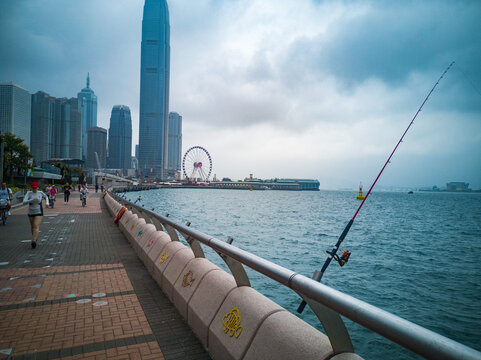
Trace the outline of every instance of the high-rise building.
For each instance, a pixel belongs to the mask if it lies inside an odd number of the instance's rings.
[[[168,151],[168,163],[169,177],[175,177],[175,173],[181,170],[182,143],[182,116],[175,112],[169,112],[169,128]]]
[[[86,88],[82,89],[77,96],[81,100],[82,110],[82,156],[84,160],[87,158],[87,129],[91,127],[97,127],[97,97],[94,92],[90,87],[90,78],[88,72],[87,77]]]
[[[53,145],[52,158],[63,159],[82,159],[82,109],[81,100],[74,98],[69,99],[65,98],[57,98],[55,101],[55,110],[53,126]]]
[[[110,120],[110,125],[108,137],[108,167],[112,169],[123,169],[125,170],[131,168],[132,135],[132,123],[130,110],[128,106],[121,105],[117,105],[113,107]]]
[[[38,164],[51,158],[54,150],[53,136],[54,136],[53,130],[55,117],[55,98],[44,92],[40,91],[32,95],[31,102],[31,132],[33,135],[31,138],[31,151],[36,162]]]
[[[139,143],[139,168],[144,176],[152,172],[153,176],[162,178],[167,167],[168,151],[168,125],[170,58],[170,36],[169,13],[166,0],[145,0],[143,12],[141,52],[140,112]]]
[[[31,96],[29,92],[23,88],[11,82],[9,82],[0,84],[0,131],[2,134],[11,133],[24,140],[24,142],[30,149],[31,141]]]
[[[107,130],[103,128],[99,127],[91,127],[87,129],[87,154],[86,167],[93,169],[102,169],[106,168],[107,158]]]

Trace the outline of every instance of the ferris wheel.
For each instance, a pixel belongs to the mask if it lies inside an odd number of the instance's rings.
[[[184,155],[182,163],[183,172],[185,177],[186,178],[193,181],[208,181],[212,171],[212,160],[210,155],[206,149],[200,146],[194,146],[189,148]]]

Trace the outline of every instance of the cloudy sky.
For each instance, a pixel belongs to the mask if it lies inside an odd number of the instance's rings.
[[[370,185],[429,91],[452,60],[456,62],[432,95],[382,176],[379,185],[396,187],[443,186],[449,181],[468,181],[473,188],[481,188],[481,1],[336,1],[288,0],[170,0],[171,49],[170,110],[183,115],[183,151],[196,144],[207,148],[213,158],[213,172],[219,177],[243,178],[252,173],[259,178],[290,177],[319,179],[322,188],[355,188],[359,182]],[[108,129],[112,105],[126,104],[132,109],[134,145],[138,143],[138,117],[140,78],[140,46],[143,0],[0,0],[0,81],[13,81],[33,93],[40,90],[57,97],[73,97],[84,87],[87,71],[99,102],[98,125]]]

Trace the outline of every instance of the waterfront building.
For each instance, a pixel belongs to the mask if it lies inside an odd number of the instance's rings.
[[[53,129],[55,117],[55,98],[42,91],[39,91],[31,96],[31,135],[31,152],[37,164],[48,160],[52,157],[54,145],[53,140]]]
[[[138,157],[140,170],[144,175],[151,174],[156,177],[162,178],[167,167],[168,151],[168,130],[170,58],[170,30],[168,6],[166,0],[145,0],[142,25],[141,60],[139,139],[139,152]]]
[[[82,102],[77,98],[58,98],[55,99],[53,129],[53,137],[52,158],[73,159],[82,160]]]
[[[82,156],[84,160],[87,158],[87,152],[88,146],[87,142],[88,134],[88,128],[97,127],[97,97],[94,92],[90,87],[90,78],[88,72],[86,83],[86,87],[79,92],[77,96],[81,101],[82,109]]]
[[[168,149],[168,172],[169,178],[175,178],[176,172],[181,171],[182,149],[182,116],[175,112],[169,112],[169,126]]]
[[[459,182],[450,182],[446,184],[446,191],[454,192],[458,191],[471,191],[471,189],[469,189],[469,183]]]
[[[132,126],[131,115],[129,107],[124,105],[117,105],[113,107],[110,120],[110,126],[108,136],[108,167],[112,169],[122,169],[126,170],[131,168],[132,135]]]
[[[87,129],[87,154],[86,167],[93,169],[102,169],[106,168],[107,162],[107,130],[103,128],[99,127],[91,127]]]
[[[2,134],[11,133],[24,140],[24,142],[30,149],[31,143],[31,96],[29,92],[20,86],[10,82],[0,84],[0,131]]]

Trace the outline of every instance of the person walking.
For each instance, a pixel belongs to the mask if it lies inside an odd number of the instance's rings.
[[[95,185],[95,191],[97,194],[99,187],[98,183],[97,182]]]
[[[43,213],[42,200],[45,200],[45,204],[48,208],[49,203],[48,198],[46,194],[38,190],[39,184],[36,182],[32,182],[31,186],[32,190],[27,192],[24,198],[23,203],[29,205],[28,211],[28,215],[31,226],[32,240],[31,246],[33,250],[37,245],[37,240],[39,232],[39,227],[43,217]]]
[[[64,204],[68,204],[70,195],[70,190],[71,192],[72,188],[69,184],[68,182],[63,186],[64,194]]]
[[[102,182],[101,187],[101,191],[103,194],[104,190],[104,185]]]
[[[54,184],[52,184],[48,193],[47,193],[49,198],[49,202],[52,209],[54,208],[54,206],[56,199],[57,190]]]

